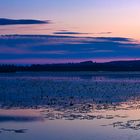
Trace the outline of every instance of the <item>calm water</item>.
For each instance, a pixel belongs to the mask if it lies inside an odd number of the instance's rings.
[[[38,139],[46,140],[119,140],[139,140],[140,136],[140,72],[115,73],[99,72],[95,73],[89,72],[73,72],[69,73],[67,72],[55,73],[27,73],[5,74],[0,74],[0,140],[40,140]]]

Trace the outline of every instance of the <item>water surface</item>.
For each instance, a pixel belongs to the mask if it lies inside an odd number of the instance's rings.
[[[22,73],[0,74],[0,139],[5,140],[26,140],[36,140],[40,139],[55,140],[73,140],[71,139],[80,140],[121,140],[119,139],[128,140],[138,140],[140,136],[140,72],[66,72],[45,72],[43,73]]]

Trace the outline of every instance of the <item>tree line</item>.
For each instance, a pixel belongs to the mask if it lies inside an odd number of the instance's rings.
[[[138,61],[117,61],[102,63],[93,63],[92,61],[88,61],[79,63],[74,63],[56,64],[46,64],[42,65],[38,64],[28,65],[20,65],[2,64],[0,66],[0,70],[1,74],[3,72],[35,72],[52,71],[140,71],[140,61],[136,60]]]

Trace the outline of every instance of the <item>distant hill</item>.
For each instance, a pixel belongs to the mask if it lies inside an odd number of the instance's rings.
[[[78,63],[71,63],[59,64],[55,64],[35,65],[26,66],[10,65],[0,65],[0,72],[19,72],[30,71],[34,72],[49,71],[140,71],[140,60],[135,60],[137,61],[115,61],[103,63],[95,63],[91,61],[87,61]]]

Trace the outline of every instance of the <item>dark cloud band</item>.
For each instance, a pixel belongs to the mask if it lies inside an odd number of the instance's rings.
[[[85,33],[77,32],[65,31],[60,31],[52,33],[57,35],[61,34],[59,35],[79,35],[82,34],[80,35],[84,34],[88,34],[90,33]]]
[[[48,24],[51,22],[48,20],[44,21],[42,20],[28,19],[14,19],[0,18],[0,24],[1,26],[4,25],[2,26],[7,25],[22,25],[35,24]]]
[[[6,63],[10,62],[17,63],[21,62],[22,63],[30,63],[28,62],[40,63],[39,61],[41,60],[41,63],[51,63],[48,61],[52,61],[50,62],[55,63],[60,59],[66,62],[69,60],[75,61],[80,60],[93,60],[93,59],[98,61],[98,59],[109,59],[111,58],[115,60],[116,59],[122,58],[126,59],[130,58],[132,59],[139,58],[140,54],[140,44],[134,40],[130,38],[116,37],[79,37],[75,36],[49,35],[1,35],[0,38],[0,63]]]

